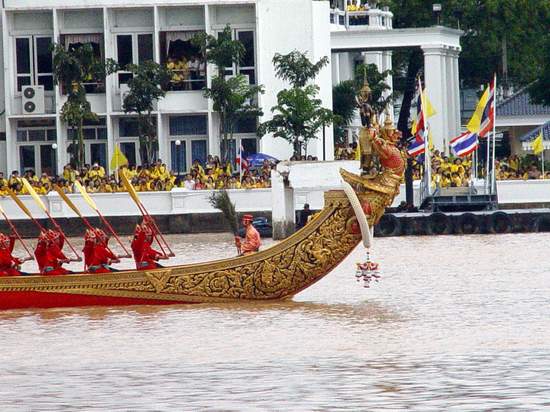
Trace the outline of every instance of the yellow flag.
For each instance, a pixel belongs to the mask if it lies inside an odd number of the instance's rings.
[[[544,151],[543,138],[543,137],[542,128],[539,134],[533,142],[532,147],[533,147],[533,151],[535,155],[538,155]]]
[[[428,96],[426,90],[424,90],[423,95],[423,104],[425,105],[424,112],[427,118],[429,118],[433,116],[437,113],[433,106],[428,98]]]
[[[93,200],[89,195],[86,190],[77,179],[74,183],[75,187],[77,188],[88,205],[93,209],[97,211],[98,210],[97,206]]]
[[[38,195],[34,189],[30,184],[26,178],[22,178],[23,185],[25,188],[33,198],[42,210],[47,211],[47,209],[41,198]]]
[[[432,133],[431,129],[432,128],[428,129],[428,148],[431,150],[435,149],[434,148]]]
[[[355,151],[355,160],[361,160],[360,140],[360,139],[357,140],[357,145]]]
[[[468,131],[474,133],[478,133],[480,130],[482,116],[488,101],[490,89],[488,86],[485,90],[478,103],[475,111],[467,126]]]
[[[115,170],[124,165],[128,165],[128,161],[124,154],[120,151],[119,145],[115,145],[115,150],[114,152],[111,160],[110,165],[111,170]]]
[[[411,132],[413,136],[416,135],[417,129],[417,120],[415,119],[414,118],[412,124],[411,128]]]

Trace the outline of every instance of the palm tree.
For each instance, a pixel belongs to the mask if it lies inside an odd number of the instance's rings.
[[[199,47],[205,59],[216,67],[216,74],[212,79],[211,87],[205,88],[204,95],[212,100],[213,110],[217,112],[219,117],[219,132],[222,139],[221,144],[222,163],[228,162],[229,158],[230,141],[232,141],[235,127],[239,119],[261,116],[264,112],[256,105],[256,96],[264,92],[263,85],[250,85],[244,75],[226,76],[225,69],[235,64],[239,65],[246,51],[244,45],[238,40],[232,40],[231,26],[227,26],[217,37],[204,33],[200,33],[192,40],[193,44]]]
[[[155,160],[158,147],[158,139],[156,131],[156,125],[152,112],[154,109],[154,103],[165,96],[166,85],[169,83],[172,75],[170,70],[164,66],[152,61],[147,61],[137,65],[128,65],[125,69],[133,74],[133,78],[128,81],[129,91],[124,99],[123,108],[126,113],[133,112],[137,113],[138,117],[138,131],[140,142],[140,152],[143,163],[148,164]]]
[[[61,44],[54,44],[52,48],[53,54],[53,74],[55,84],[59,84],[63,92],[67,94],[67,100],[61,108],[61,119],[72,129],[71,162],[79,169],[84,163],[84,153],[83,126],[84,122],[97,120],[97,115],[91,110],[91,106],[86,96],[86,92],[83,82],[104,82],[106,75],[113,73],[118,69],[117,64],[111,58],[103,61],[96,57],[91,44],[85,44],[77,48],[67,49]]]
[[[351,80],[343,81],[333,87],[333,112],[335,116],[334,127],[335,143],[344,143],[345,139],[345,130],[353,120],[356,114],[357,106],[357,102],[356,98],[357,94],[357,90],[355,86],[355,82]]]

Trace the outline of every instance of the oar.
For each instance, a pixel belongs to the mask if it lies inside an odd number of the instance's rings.
[[[46,230],[45,229],[34,217],[29,210],[13,191],[12,189],[8,188],[7,191],[10,196],[20,208],[31,220],[39,229],[41,232]]]
[[[94,210],[95,210],[101,220],[108,229],[124,251],[126,255],[125,257],[130,257],[130,254],[113,228],[109,222],[105,218],[101,213],[94,200],[90,196],[87,192],[85,188],[77,181],[75,181],[74,184],[77,188],[88,205]],[[66,198],[70,202],[67,196],[63,193],[62,197]]]
[[[67,244],[76,257],[77,261],[81,260],[80,256],[74,247],[70,242],[65,234],[59,225],[56,221],[50,214],[47,208],[32,186],[30,184],[26,178],[22,178],[23,184],[29,193],[37,204],[44,212],[50,220],[55,227],[63,237],[67,243]]]
[[[130,196],[134,201],[136,205],[144,217],[147,217],[149,221],[153,224],[155,231],[160,237],[169,252],[169,256],[175,256],[175,255],[169,246],[167,242],[163,236],[151,215],[149,214],[140,200],[134,188],[130,183],[124,173],[120,174],[120,179],[123,183]],[[165,251],[161,242],[154,233],[154,236],[161,249],[161,250],[164,255],[168,255]]]
[[[33,260],[34,258],[33,254],[30,251],[26,244],[21,237],[15,227],[11,221],[7,216],[3,208],[0,205],[0,212],[11,229],[13,233],[20,242],[23,247],[29,256],[29,260]]]
[[[59,186],[58,186],[54,184],[53,187],[54,189],[60,196],[71,209],[81,218],[84,223],[88,228],[93,230],[95,229],[90,223],[86,217],[82,215],[78,208],[74,204],[66,195]]]

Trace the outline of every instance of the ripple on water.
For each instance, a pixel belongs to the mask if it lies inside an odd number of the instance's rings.
[[[289,302],[241,305],[104,308],[1,312],[0,319],[0,405],[3,410],[309,410],[515,410],[550,409],[550,320],[550,261],[544,259],[550,235],[542,234],[521,235],[377,239],[376,249],[384,271],[382,281],[366,291],[354,282],[353,263],[362,257],[360,249],[328,277]],[[190,262],[234,254],[230,236],[172,236],[179,260]]]

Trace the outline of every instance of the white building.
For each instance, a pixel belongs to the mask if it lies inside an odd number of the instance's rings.
[[[0,140],[0,171],[34,169],[38,172],[60,172],[69,159],[67,149],[71,141],[71,132],[60,118],[60,111],[66,97],[60,87],[53,84],[50,45],[54,42],[68,46],[80,43],[91,43],[99,57],[116,59],[120,64],[137,63],[149,59],[165,64],[169,58],[193,57],[189,39],[200,30],[214,35],[230,24],[234,37],[245,43],[247,54],[242,65],[229,69],[228,74],[239,72],[249,76],[250,81],[264,85],[266,92],[257,98],[267,120],[280,89],[287,86],[275,76],[272,60],[275,53],[287,53],[295,49],[306,52],[312,61],[328,55],[333,60],[316,79],[324,107],[332,108],[332,84],[349,76],[358,53],[368,62],[377,63],[381,69],[391,68],[391,47],[421,46],[426,53],[426,81],[438,96],[430,96],[434,105],[450,103],[452,107],[440,109],[440,119],[433,119],[444,135],[458,130],[458,74],[456,60],[459,48],[457,31],[441,28],[427,29],[413,33],[392,29],[392,14],[387,10],[374,9],[354,15],[331,8],[328,1],[296,0],[98,0],[3,0],[1,32],[3,72],[0,76],[0,95],[4,97],[4,113],[0,120],[0,131],[5,138]],[[207,154],[220,154],[218,118],[210,102],[203,97],[202,87],[211,83],[213,68],[199,63],[185,80],[174,85],[155,110],[159,140],[159,156],[173,169],[186,170],[194,159],[204,160]],[[140,163],[136,122],[134,117],[123,112],[121,102],[128,73],[120,72],[106,77],[105,82],[87,85],[88,98],[100,121],[85,126],[85,159],[87,163],[99,162],[106,166],[117,144],[132,163]],[[260,151],[284,160],[292,154],[291,145],[267,135],[259,140],[255,134],[256,121],[252,119],[239,125],[232,147],[233,154],[241,144],[247,152]],[[323,136],[308,145],[308,154],[331,161],[334,151],[332,128],[328,127]],[[32,86],[26,97],[22,92]],[[392,41],[387,35],[395,32]]]
[[[266,93],[259,97],[259,103],[267,114],[276,101],[276,93],[285,85],[275,77],[271,61],[275,52],[286,53],[296,49],[307,52],[313,60],[330,54],[330,35],[327,3],[307,0],[137,0],[130,2],[119,0],[6,0],[2,11],[3,81],[0,86],[5,95],[5,112],[1,122],[6,138],[0,144],[0,170],[7,171],[33,168],[38,172],[60,170],[68,161],[67,148],[71,141],[70,132],[60,119],[60,110],[66,98],[61,89],[53,84],[49,47],[52,42],[64,44],[91,43],[100,56],[117,60],[122,64],[135,63],[149,59],[163,63],[189,46],[188,40],[199,30],[215,34],[229,24],[235,37],[246,45],[247,55],[242,66],[230,69],[249,76],[250,81],[265,85]],[[176,169],[176,149],[182,160],[180,170],[185,170],[195,157],[204,161],[207,153],[220,153],[217,117],[200,89],[210,82],[213,70],[203,66],[160,101],[156,111],[159,140],[159,157]],[[104,84],[88,84],[87,89],[92,108],[101,118],[98,124],[86,126],[86,161],[107,164],[117,143],[131,162],[140,163],[135,119],[123,113],[120,94],[129,75],[121,72],[108,77]],[[289,146],[272,138],[256,139],[254,120],[240,125],[233,148],[242,146],[248,151],[262,151],[285,159],[292,152]],[[320,76],[321,96],[326,107],[331,108],[330,66]],[[27,101],[22,92],[27,85],[44,87],[44,97],[38,92],[34,100],[34,110],[25,111],[24,106]],[[309,145],[308,153],[317,156],[323,154],[322,139]],[[326,153],[333,154],[331,130],[326,130]],[[178,150],[175,143],[178,139],[182,144]]]

